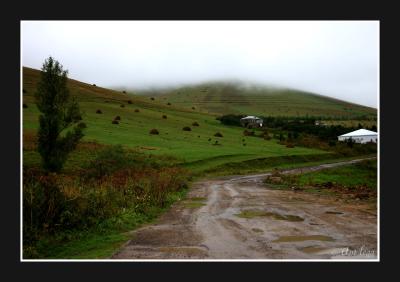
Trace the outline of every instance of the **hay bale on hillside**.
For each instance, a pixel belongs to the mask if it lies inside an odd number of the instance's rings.
[[[153,135],[158,135],[159,133],[160,132],[156,129],[151,129],[149,133]]]

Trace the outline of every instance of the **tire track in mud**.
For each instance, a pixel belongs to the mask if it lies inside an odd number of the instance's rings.
[[[195,183],[189,192],[186,200],[177,203],[155,223],[131,232],[132,239],[113,255],[113,259],[331,259],[376,258],[377,240],[377,214],[365,213],[362,207],[337,202],[333,199],[328,199],[305,193],[269,189],[261,182],[269,173],[255,175],[238,176],[222,179],[202,181]],[[318,170],[358,162],[362,159],[344,162],[287,170],[283,173],[295,173]],[[191,199],[204,199],[202,207],[189,208],[184,204]],[[346,248],[356,251],[361,249],[365,252],[360,256],[342,254]],[[373,251],[373,255],[365,256],[366,251]]]

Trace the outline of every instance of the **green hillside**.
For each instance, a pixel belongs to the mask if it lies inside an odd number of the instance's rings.
[[[352,118],[364,115],[372,117],[376,117],[376,109],[354,104],[324,96],[314,94],[295,90],[263,87],[257,86],[245,87],[238,83],[228,83],[216,82],[164,90],[138,91],[138,94],[157,97],[160,102],[169,102],[173,105],[178,105],[187,109],[196,109],[204,112],[222,114],[242,114],[268,116],[302,116],[306,115],[330,117],[343,117]]]
[[[75,80],[69,80],[68,86],[73,96],[77,97],[83,112],[83,120],[87,125],[84,140],[88,141],[95,140],[100,143],[107,144],[119,144],[152,154],[164,154],[176,157],[194,169],[220,165],[225,163],[267,157],[290,155],[300,155],[324,153],[323,151],[298,147],[290,148],[277,144],[275,139],[269,141],[256,137],[243,137],[243,128],[223,126],[212,115],[178,107],[173,104],[169,106],[164,103],[159,102],[157,97],[154,101],[147,97],[141,97],[130,95],[80,82]],[[23,109],[23,124],[24,134],[31,134],[35,132],[38,126],[38,117],[39,113],[34,103],[33,94],[41,73],[35,69],[23,68],[23,101],[28,107]],[[36,152],[24,152],[24,162],[38,161],[39,157]],[[120,124],[111,124],[112,121],[118,114],[121,118]],[[159,135],[150,135],[149,131],[154,128],[159,131]],[[191,131],[182,131],[184,126],[189,126]],[[221,133],[223,137],[214,137],[217,132]],[[102,114],[96,114],[97,109],[102,110]],[[200,126],[192,126],[195,121]],[[132,100],[131,104],[126,101]],[[166,119],[161,116],[167,115]]]

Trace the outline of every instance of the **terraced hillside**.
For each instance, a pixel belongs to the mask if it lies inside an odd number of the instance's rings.
[[[83,112],[83,121],[87,124],[84,140],[89,141],[93,140],[105,144],[121,144],[127,147],[151,154],[164,154],[173,156],[185,163],[192,169],[208,168],[230,162],[242,161],[260,158],[293,155],[304,155],[326,153],[322,151],[297,147],[290,148],[277,144],[275,140],[266,140],[256,137],[243,137],[243,128],[223,126],[213,115],[178,106],[173,103],[169,105],[158,97],[153,100],[148,97],[139,97],[69,79],[68,86],[73,96],[77,97]],[[28,106],[23,111],[23,123],[24,135],[35,133],[38,126],[38,117],[39,113],[34,103],[34,95],[35,87],[40,77],[40,71],[24,67],[23,72],[23,102]],[[24,151],[24,162],[39,162],[39,155],[33,151]],[[119,115],[121,119],[119,124],[112,124],[112,120]],[[160,134],[153,135],[149,133],[151,129],[157,129]],[[186,126],[190,127],[191,131],[182,130]],[[219,131],[223,137],[214,136]],[[199,126],[192,125],[197,122]],[[102,113],[96,113],[98,109]]]
[[[174,105],[178,105],[185,108],[190,109],[193,107],[204,112],[223,114],[243,114],[267,116],[296,116],[307,115],[333,117],[346,117],[350,118],[365,115],[372,117],[376,117],[376,109],[354,104],[324,96],[295,90],[263,87],[261,86],[242,86],[238,83],[220,83],[207,83],[199,85],[177,88],[176,89],[144,91],[138,93],[142,95],[154,96],[163,102],[167,101]]]

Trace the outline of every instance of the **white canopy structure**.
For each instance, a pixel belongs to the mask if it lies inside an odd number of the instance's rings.
[[[240,119],[242,126],[247,127],[262,127],[263,121],[262,119],[255,116],[247,116],[245,117]]]
[[[362,144],[370,142],[377,142],[378,134],[377,132],[372,131],[364,129],[360,129],[349,133],[338,136],[338,140],[341,141],[345,141],[351,138],[353,140],[357,143],[362,143]]]

